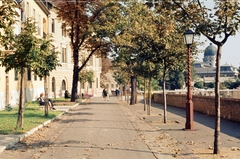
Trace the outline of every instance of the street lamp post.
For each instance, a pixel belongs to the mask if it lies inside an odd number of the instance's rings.
[[[191,76],[191,64],[190,59],[191,61],[190,46],[191,46],[193,42],[194,32],[191,30],[186,30],[188,31],[184,32],[184,43],[186,44],[188,51],[188,72],[187,87],[188,89],[187,94],[186,111],[186,120],[185,129],[188,130],[194,130],[194,124],[193,120],[194,116],[193,110],[192,93]]]

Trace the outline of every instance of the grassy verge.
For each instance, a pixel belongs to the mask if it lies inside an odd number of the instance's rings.
[[[18,107],[14,108],[10,111],[4,111],[6,110],[0,111],[0,134],[21,134],[25,133],[30,130],[36,127],[41,124],[50,119],[52,119],[61,113],[61,111],[55,111],[49,110],[48,116],[45,116],[44,111],[45,110],[39,109],[39,106],[37,102],[33,102],[25,104],[24,109],[24,124],[22,129],[15,130],[16,126],[18,114]]]
[[[57,99],[53,99],[54,105],[57,106],[64,106],[69,105],[67,106],[72,106],[78,103],[79,103],[83,102],[81,101],[85,99],[78,99],[74,102],[70,102],[71,99],[59,98],[55,98]]]

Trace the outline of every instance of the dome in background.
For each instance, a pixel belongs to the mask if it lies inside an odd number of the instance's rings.
[[[207,56],[216,56],[217,52],[217,48],[216,47],[212,45],[212,43],[210,43],[210,45],[206,48],[204,53],[204,57]]]

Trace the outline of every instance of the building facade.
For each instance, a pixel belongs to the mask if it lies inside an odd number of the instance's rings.
[[[44,39],[46,35],[50,35],[53,41],[52,44],[55,49],[55,51],[59,52],[58,56],[61,66],[57,67],[56,70],[52,71],[47,79],[48,94],[50,98],[63,97],[65,90],[70,90],[72,87],[73,71],[72,48],[71,50],[70,40],[66,33],[65,24],[58,20],[56,15],[54,6],[49,2],[45,1],[31,0],[23,0],[18,2],[21,6],[21,10],[18,10],[19,14],[18,21],[15,25],[15,34],[19,34],[21,31],[21,22],[25,21],[28,18],[32,18],[35,20],[37,27],[37,36]],[[12,70],[6,73],[4,67],[0,67],[0,109],[4,109],[7,104],[16,105],[18,104],[19,98],[20,82],[16,71]],[[78,91],[86,94],[90,94],[94,96],[100,96],[101,94],[100,82],[101,66],[101,58],[97,58],[96,56],[92,56],[86,67],[94,72],[94,82],[81,84],[78,84]],[[44,81],[29,70],[27,70],[24,76],[24,96],[25,102],[30,101],[35,101],[39,97],[40,93],[44,92]],[[81,54],[89,54],[86,50],[85,52],[81,52]]]

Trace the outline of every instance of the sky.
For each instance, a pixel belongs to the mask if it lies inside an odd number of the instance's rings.
[[[230,36],[227,41],[223,46],[222,50],[222,54],[221,58],[220,65],[228,64],[238,68],[240,65],[240,34],[239,32],[234,36]],[[204,50],[208,47],[211,42],[208,40],[202,35],[201,34],[200,41],[205,43],[204,44],[204,45],[199,47],[199,49]],[[211,8],[215,5],[214,4],[213,0],[203,0],[204,4],[209,8]],[[199,58],[195,60],[199,61],[203,61],[203,58],[204,52],[200,52],[202,53],[198,53],[197,58]],[[213,44],[216,48],[217,46]]]

